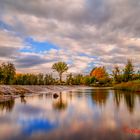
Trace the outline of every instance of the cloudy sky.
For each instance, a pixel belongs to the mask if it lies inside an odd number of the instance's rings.
[[[126,62],[126,59],[131,58],[135,63],[137,69],[140,65],[140,15],[140,0],[0,0],[0,61],[12,61],[16,66],[18,72],[51,72],[51,67],[54,62],[60,61],[64,61],[68,63],[70,68],[69,72],[81,72],[85,73],[90,71],[93,67],[103,65],[109,70],[110,70],[115,63],[121,66]]]

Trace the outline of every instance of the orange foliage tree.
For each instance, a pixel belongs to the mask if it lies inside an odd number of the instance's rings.
[[[105,67],[99,67],[95,68],[91,71],[90,76],[92,76],[96,78],[98,80],[99,80],[103,78],[107,78],[108,76],[108,75],[106,71]]]

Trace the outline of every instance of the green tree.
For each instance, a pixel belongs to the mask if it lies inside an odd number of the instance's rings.
[[[40,74],[38,74],[37,78],[38,76],[38,85],[44,85],[44,76],[41,72]]]
[[[94,84],[96,82],[96,78],[92,76],[84,76],[83,79],[83,83],[82,81],[83,84],[88,86]]]
[[[55,80],[51,74],[46,74],[44,78],[44,84],[46,85],[50,85],[55,83]]]
[[[9,63],[2,63],[0,67],[0,76],[1,80],[0,78],[1,82],[1,83],[6,84],[12,84],[12,83],[14,79],[15,73],[16,75],[16,70],[14,64],[7,62]]]
[[[127,63],[123,71],[124,71],[123,76],[124,82],[127,82],[132,80],[133,78],[134,71],[134,67],[132,61],[133,60],[128,59]]]
[[[62,74],[68,70],[68,67],[66,63],[64,62],[56,62],[58,63],[54,63],[52,67],[53,70],[57,71],[59,75],[60,83],[62,83]]]
[[[140,80],[140,70],[138,70],[136,76],[137,74],[137,78],[136,81],[137,79]]]
[[[73,77],[73,85],[78,85],[82,84],[83,79],[83,75],[79,74],[78,74],[74,76]]]
[[[2,81],[3,79],[3,73],[1,65],[0,68],[0,84],[4,82]]]
[[[113,79],[115,83],[120,83],[122,80],[121,76],[121,72],[119,66],[115,65],[113,70],[112,73]]]
[[[66,83],[68,85],[72,85],[73,83],[73,76],[71,72],[68,76],[67,74]]]

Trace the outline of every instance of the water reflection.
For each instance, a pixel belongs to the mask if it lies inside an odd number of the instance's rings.
[[[4,111],[5,110],[7,112],[13,111],[12,110],[14,106],[15,102],[12,98],[12,100],[6,101],[0,103],[0,111]]]
[[[133,113],[135,107],[135,103],[136,101],[135,100],[140,97],[140,95],[135,93],[130,92],[126,92],[118,91],[116,89],[114,96],[115,102],[117,106],[118,107],[119,107],[121,100],[125,100],[125,103],[130,113]]]
[[[60,94],[58,98],[54,98],[56,99],[53,103],[53,108],[56,110],[61,111],[66,109],[67,107],[67,102],[65,101],[64,100],[62,96],[62,92],[60,92]]]
[[[26,100],[25,97],[20,97],[21,99],[21,103],[22,103],[26,104]]]
[[[120,92],[122,91],[117,91],[116,89],[114,96],[114,100],[117,107],[119,108],[121,100],[123,97],[123,93]]]
[[[140,129],[140,115],[139,111],[140,103],[140,95],[135,93],[126,93],[118,91],[110,90],[97,89],[97,90],[89,88],[90,89],[82,89],[65,93],[60,92],[58,98],[54,98],[52,94],[47,95],[43,94],[29,97],[15,99],[9,108],[9,103],[0,103],[0,132],[0,139],[9,140],[47,140],[63,140],[61,139],[70,140],[78,140],[76,139],[85,140],[94,140],[92,139],[102,140],[107,139],[112,140],[122,140],[126,139],[131,140],[136,140],[140,139],[140,135],[131,135],[127,134],[123,131],[123,127],[127,126],[130,128],[135,128]],[[1,113],[5,109],[6,110],[10,110],[10,113],[8,112]]]
[[[103,105],[105,105],[107,101],[109,93],[109,90],[101,90],[97,89],[96,92],[94,90],[93,93],[91,95],[93,102],[94,103],[95,103],[102,106]]]
[[[43,99],[43,94],[39,94],[38,96],[40,100]]]

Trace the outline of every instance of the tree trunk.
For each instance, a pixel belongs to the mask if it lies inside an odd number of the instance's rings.
[[[62,82],[62,73],[59,74],[60,80],[60,85]]]

